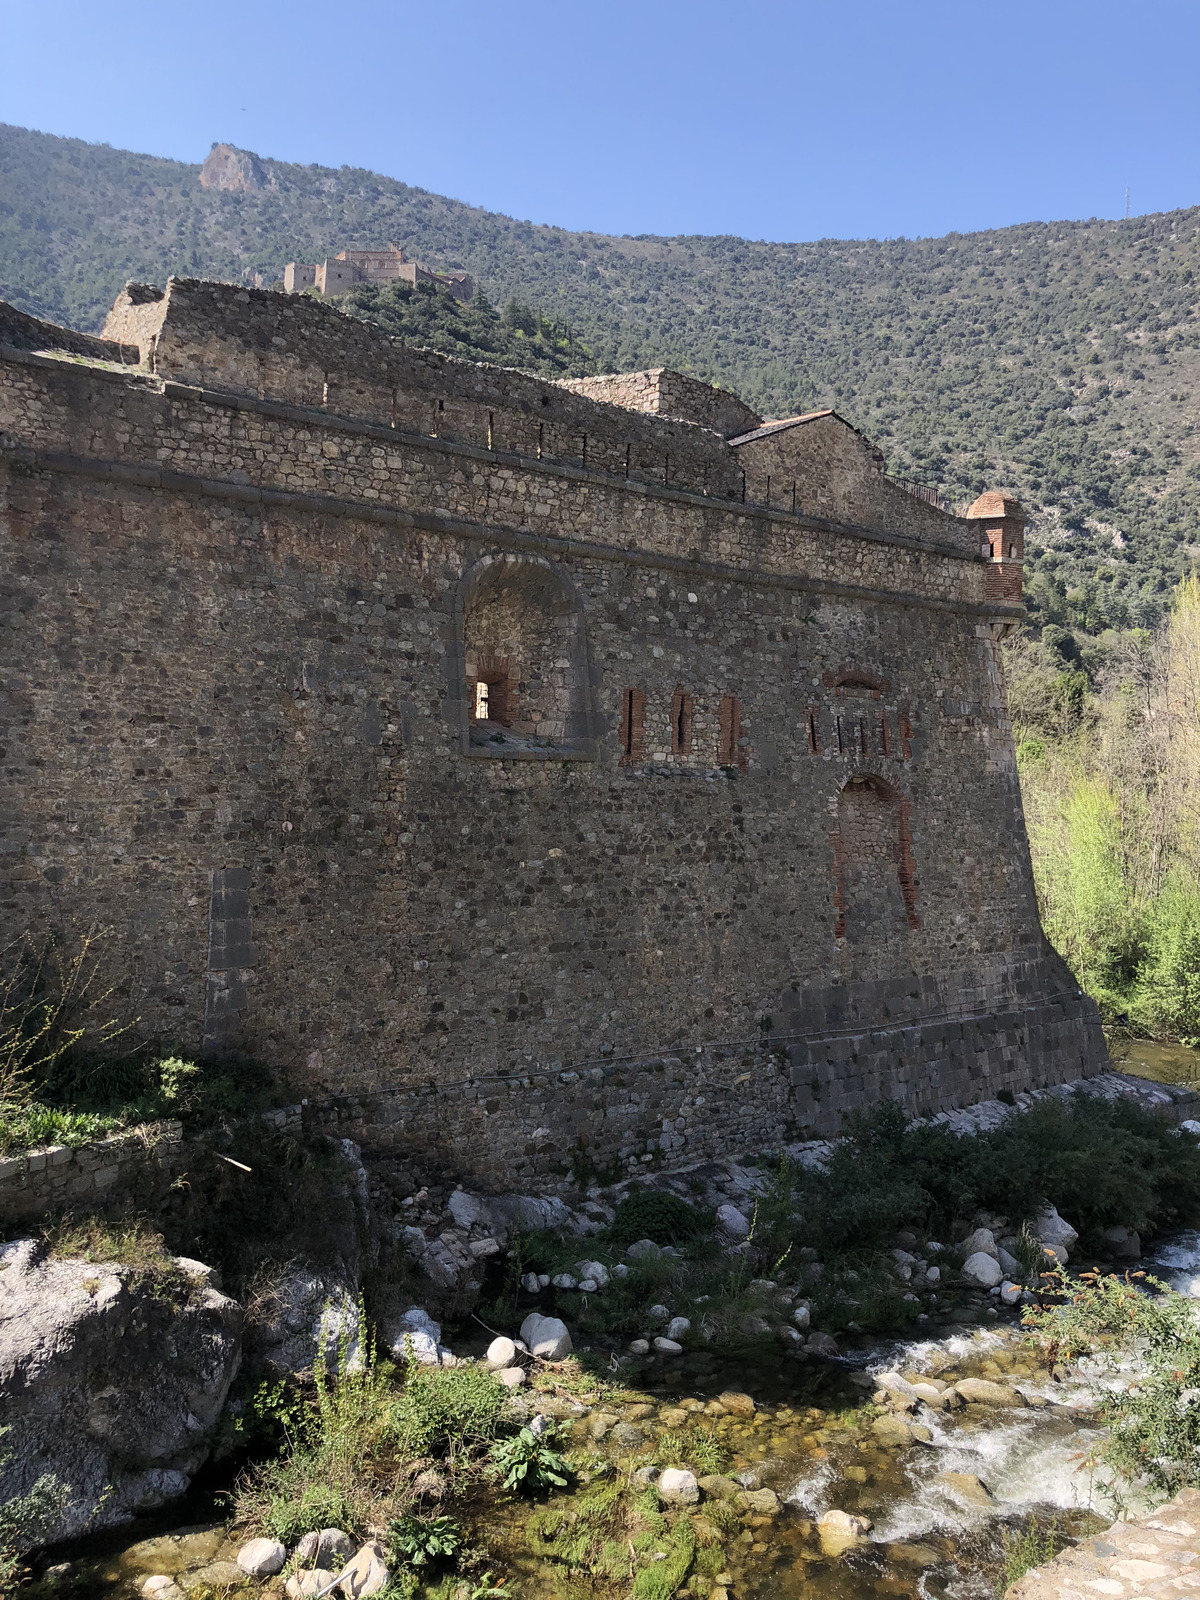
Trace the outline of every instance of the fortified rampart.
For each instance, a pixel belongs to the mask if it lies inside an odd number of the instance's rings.
[[[832,1132],[844,1111],[890,1095],[927,1110],[1097,1072],[1107,1060],[1095,1011],[1044,940],[1038,921],[996,643],[1019,613],[1021,508],[990,497],[967,519],[950,515],[890,483],[872,446],[832,412],[767,426],[692,379],[647,374],[679,415],[617,405],[569,386],[408,348],[307,298],[173,279],[165,292],[131,285],[90,358],[50,326],[0,352],[5,620],[0,667],[7,702],[1,859],[10,931],[71,914],[115,929],[113,956],[146,1032],[185,1049],[248,1049],[286,1064],[309,1096],[337,1095],[358,1136],[409,1139],[454,1170],[529,1175]]]

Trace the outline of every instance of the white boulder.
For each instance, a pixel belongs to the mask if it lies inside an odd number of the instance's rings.
[[[581,1281],[581,1288],[584,1280],[591,1280],[597,1289],[602,1289],[608,1286],[610,1279],[610,1272],[601,1262],[589,1260],[582,1260],[575,1263],[575,1269]]]
[[[967,1257],[977,1253],[984,1253],[998,1260],[998,1246],[992,1231],[985,1228],[978,1228],[962,1243],[961,1248]]]
[[[544,1316],[532,1312],[521,1325],[521,1336],[528,1349],[533,1355],[549,1361],[559,1361],[569,1355],[573,1347],[571,1337],[564,1323],[558,1318]]]
[[[552,1276],[551,1282],[554,1288],[566,1291],[573,1290],[578,1287],[578,1280],[573,1276],[565,1272]]]
[[[507,1388],[512,1389],[522,1386],[527,1382],[527,1375],[523,1367],[517,1366],[510,1366],[499,1370],[496,1374],[498,1381]]]
[[[664,1355],[677,1355],[682,1354],[682,1345],[669,1337],[657,1336],[652,1343],[655,1350]]]
[[[698,1481],[694,1473],[687,1469],[667,1468],[661,1474],[655,1484],[660,1500],[668,1504],[685,1505],[698,1503],[700,1496]]]
[[[728,1237],[739,1240],[747,1238],[750,1232],[750,1222],[738,1208],[730,1203],[725,1203],[718,1208],[716,1214],[719,1227]]]
[[[667,1339],[680,1341],[690,1332],[691,1326],[690,1319],[682,1316],[677,1316],[670,1319],[665,1331]]]
[[[626,1249],[626,1255],[632,1260],[637,1260],[660,1257],[662,1253],[660,1246],[650,1239],[643,1239],[634,1242]]]
[[[391,1577],[382,1549],[377,1543],[367,1543],[358,1550],[343,1573],[339,1587],[342,1594],[355,1600],[380,1593],[388,1588]]]
[[[454,1191],[449,1200],[448,1207],[456,1226],[468,1231],[480,1221],[484,1213],[484,1203],[477,1197],[460,1189]]]
[[[521,1287],[527,1292],[531,1294],[537,1294],[540,1290],[542,1286],[538,1275],[534,1273],[527,1273],[521,1277]]]
[[[517,1347],[513,1340],[504,1336],[498,1336],[489,1344],[485,1359],[490,1370],[497,1371],[511,1367],[517,1362]]]
[[[1078,1232],[1061,1217],[1053,1205],[1048,1202],[1030,1227],[1034,1235],[1045,1247],[1053,1250],[1060,1263],[1065,1265],[1069,1257],[1069,1252],[1078,1241]]]
[[[1010,1281],[1006,1280],[1001,1283],[999,1291],[999,1297],[1003,1304],[1010,1306],[1015,1305],[1021,1302],[1023,1291],[1021,1286]]]
[[[802,1303],[796,1307],[792,1314],[792,1320],[798,1329],[805,1331],[809,1329],[811,1322],[811,1309],[808,1303]]]
[[[963,1265],[962,1274],[966,1281],[976,1287],[987,1289],[994,1287],[1001,1282],[1002,1274],[998,1261],[991,1255],[982,1251],[977,1251],[968,1257]]]
[[[236,1560],[242,1572],[253,1578],[262,1578],[275,1575],[281,1570],[287,1559],[286,1547],[277,1540],[266,1538],[257,1538],[250,1541],[239,1549]]]

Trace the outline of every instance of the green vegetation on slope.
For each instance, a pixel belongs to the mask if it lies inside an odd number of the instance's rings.
[[[1109,630],[1093,638],[1053,623],[1009,642],[1007,668],[1021,782],[1043,925],[1108,1019],[1139,1035],[1200,1045],[1200,580],[1192,575],[1178,588],[1168,622],[1156,635],[1144,630]]]
[[[1010,485],[1037,511],[1031,547],[1045,602],[1088,632],[1157,623],[1175,582],[1191,567],[1200,511],[1200,331],[1195,302],[1200,260],[1200,208],[1121,222],[1040,223],[939,239],[778,244],[724,237],[616,238],[540,226],[485,212],[371,173],[264,161],[268,186],[247,194],[201,189],[198,167],[7,127],[0,138],[0,290],[24,309],[81,327],[95,327],[126,277],[163,281],[171,271],[271,284],[289,259],[313,261],[339,249],[396,239],[436,266],[469,270],[498,304],[512,296],[573,331],[601,371],[669,364],[725,385],[769,415],[833,403],[882,445],[893,471],[939,486],[951,501],[966,500],[985,486]]]
[[[438,350],[463,359],[520,368],[553,377],[583,376],[596,370],[590,352],[576,341],[569,326],[553,322],[512,298],[500,316],[481,291],[466,305],[435,284],[424,282],[414,287],[404,284],[377,287],[360,284],[333,301],[344,311],[380,326],[385,332],[416,346]]]

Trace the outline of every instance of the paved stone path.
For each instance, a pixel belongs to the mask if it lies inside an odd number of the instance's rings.
[[[1117,1523],[1100,1535],[1090,1537],[1044,1566],[1032,1570],[1006,1592],[1005,1600],[1200,1600],[1200,1490],[1183,1490],[1170,1503],[1134,1521]]]

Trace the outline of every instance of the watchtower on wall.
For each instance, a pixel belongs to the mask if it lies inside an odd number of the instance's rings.
[[[12,711],[0,789],[0,873],[13,926],[37,928],[67,909],[115,931],[109,953],[150,1039],[285,1062],[320,1123],[498,1182],[559,1180],[580,1162],[624,1165],[766,1147],[837,1130],[845,1112],[890,1097],[921,1113],[1087,1075],[1107,1064],[1098,1017],[1039,926],[997,642],[1020,618],[1021,508],[999,493],[960,518],[889,479],[873,445],[834,411],[764,422],[734,397],[664,369],[564,384],[416,350],[309,297],[178,279],[126,287],[99,340],[0,309],[0,553],[12,592],[0,668]]]

